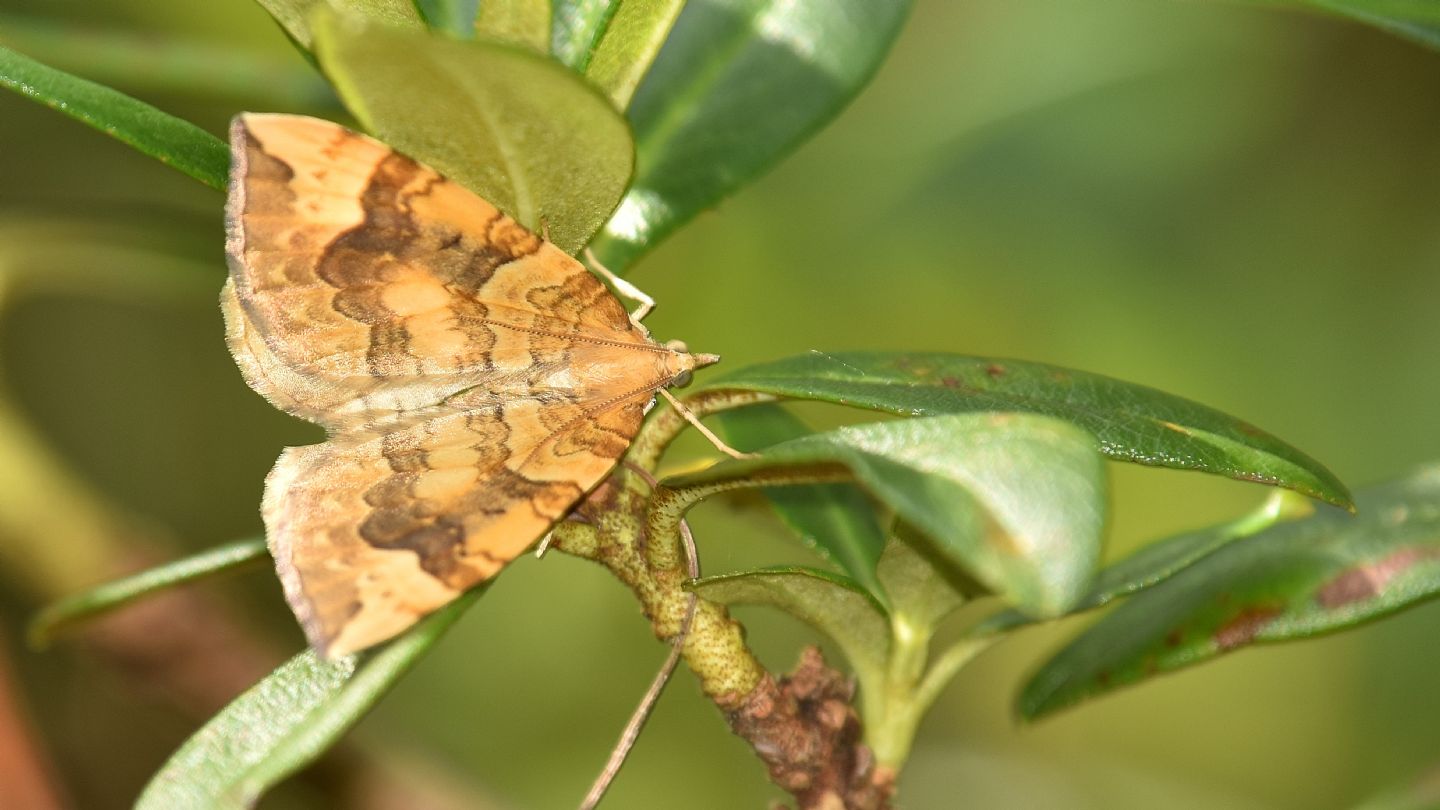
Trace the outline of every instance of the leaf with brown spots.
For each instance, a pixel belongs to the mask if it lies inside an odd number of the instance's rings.
[[[1022,714],[1033,719],[1095,695],[1249,645],[1304,638],[1349,627],[1440,595],[1440,466],[1431,465],[1401,479],[1358,491],[1358,516],[1325,506],[1309,517],[1275,523],[1255,533],[1226,542],[1157,585],[1130,598],[1052,658],[1030,681],[1019,700]]]
[[[1282,520],[1291,520],[1314,513],[1314,502],[1287,490],[1275,490],[1258,509],[1231,522],[1194,530],[1151,543],[1101,570],[1087,594],[1068,611],[1072,615],[1091,610],[1157,585],[1224,545],[1263,530]],[[990,635],[1008,631],[1038,620],[1010,608],[995,614],[973,626],[968,632],[975,636]]]
[[[279,408],[325,427],[331,438],[323,444],[286,450],[267,480],[263,511],[269,543],[289,601],[313,646],[334,657],[386,640],[498,571],[537,539],[610,471],[632,440],[657,390],[711,358],[659,346],[585,267],[454,182],[375,141],[329,122],[296,116],[246,114],[232,125],[233,164],[227,217],[230,276],[222,295],[229,345],[249,384]]]
[[[1064,369],[1040,363],[938,353],[816,352],[747,367],[706,383],[703,390],[745,390],[789,398],[818,400],[909,416],[990,411],[1039,413],[1068,421],[1094,434],[1102,453],[1114,460],[1157,466],[1196,470],[1288,488],[1348,509],[1352,502],[1344,484],[1319,462],[1272,435],[1217,410],[1159,390],[1092,373]]]

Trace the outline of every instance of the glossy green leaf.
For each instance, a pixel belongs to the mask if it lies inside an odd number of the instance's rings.
[[[39,646],[47,644],[58,633],[76,624],[116,609],[155,592],[204,579],[269,559],[267,546],[262,538],[236,542],[100,585],[92,589],[61,600],[43,609],[31,622],[28,635],[32,644]]]
[[[557,62],[520,48],[489,42],[468,42],[396,29],[354,18],[322,15],[315,17],[316,55],[349,109],[371,131],[392,146],[455,179],[535,231],[546,223],[551,241],[573,253],[586,244],[614,208],[628,181],[632,165],[632,146],[627,125],[602,95]]]
[[[909,8],[909,0],[690,0],[627,111],[636,136],[639,166],[634,184],[596,242],[597,252],[611,269],[623,269],[675,229],[762,173],[834,117],[871,77],[889,48]]]
[[[1235,540],[1252,535],[1279,522],[1313,514],[1313,503],[1292,492],[1278,489],[1257,511],[1234,521],[1185,533],[1146,545],[1127,557],[1101,570],[1093,587],[1071,610],[1071,614],[1087,611],[1161,583],[1217,549]],[[976,625],[970,632],[975,635],[997,633],[1035,622],[1033,618],[1014,610],[1006,610]]]
[[[1028,684],[1019,703],[1025,717],[1038,717],[1094,695],[1256,643],[1297,639],[1338,630],[1440,595],[1440,467],[1431,466],[1399,480],[1359,491],[1357,516],[1324,506],[1310,518],[1280,523],[1219,548],[1158,585],[1131,597],[1050,660]]]
[[[883,682],[890,642],[888,618],[880,604],[853,581],[830,573],[802,567],[778,567],[703,578],[688,583],[687,587],[705,599],[727,605],[758,604],[775,607],[809,624],[832,639],[842,650],[864,688],[877,689]]]
[[[554,23],[551,50],[557,59],[583,75],[608,95],[618,109],[625,109],[642,79],[654,61],[687,0],[554,0]]]
[[[1034,412],[1063,419],[1088,430],[1098,439],[1101,451],[1112,459],[1142,464],[1196,470],[1283,487],[1345,507],[1352,505],[1347,489],[1326,467],[1298,450],[1250,424],[1203,405],[1147,387],[1099,375],[1039,363],[936,353],[812,353],[752,366],[707,382],[701,390],[734,389],[764,392],[784,397],[819,400],[910,416],[979,411]]]
[[[1412,40],[1433,48],[1440,48],[1440,5],[1432,0],[1248,0],[1251,4],[1307,9],[1351,19]]]
[[[295,42],[307,49],[314,47],[313,18],[321,8],[394,26],[415,30],[423,30],[425,23],[414,0],[257,0]]]
[[[626,109],[638,86],[659,53],[687,0],[621,0],[596,46],[585,70],[586,77],[609,96],[618,109]]]
[[[851,484],[816,484],[805,486],[767,488],[765,494],[784,523],[798,535],[804,543],[826,559],[836,563],[853,581],[883,600],[883,591],[876,576],[876,567],[885,546],[885,538],[879,516],[869,500],[859,488]],[[762,404],[720,413],[715,417],[727,441],[740,450],[755,451],[774,444],[808,435],[813,432],[799,419],[778,405]]]
[[[470,39],[476,36],[481,5],[480,0],[413,0],[414,5],[423,21],[430,29],[443,32],[460,39]],[[509,5],[505,0],[492,1],[485,6],[495,5],[503,9]],[[539,0],[521,0],[521,2],[539,2]]]
[[[584,73],[602,36],[607,29],[622,0],[552,0],[552,29],[551,52],[553,56],[567,66],[580,73]]]
[[[0,46],[0,85],[78,120],[216,189],[225,189],[229,165],[229,150],[223,141],[188,122],[165,113],[145,103],[107,87],[56,70],[6,48]]]
[[[941,621],[961,606],[965,600],[963,593],[950,579],[944,565],[937,566],[917,548],[902,540],[892,538],[885,547],[877,569],[878,576],[889,599],[891,613],[896,619],[911,628],[914,633],[928,638]]]
[[[394,685],[484,591],[481,587],[465,594],[377,652],[330,661],[319,660],[311,650],[301,653],[234,700],[177,750],[150,782],[136,804],[137,810],[171,810],[175,808],[207,808],[225,810],[252,807],[268,789],[314,760],[337,741]]]
[[[472,26],[480,36],[520,44],[542,54],[548,54],[551,40],[551,0],[485,0],[479,5],[478,16],[472,15]]]
[[[740,480],[786,480],[782,473],[801,474],[848,469],[862,485],[934,542],[937,556],[961,567],[1025,612],[1051,617],[1071,607],[1088,585],[1098,557],[1104,502],[1104,469],[1091,437],[1062,421],[1028,414],[958,414],[847,427],[790,441],[764,449],[758,457],[724,462],[703,471],[665,481],[671,487],[704,486]]]

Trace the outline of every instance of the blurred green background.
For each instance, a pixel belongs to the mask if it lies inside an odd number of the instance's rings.
[[[630,275],[662,304],[648,323],[657,336],[723,354],[729,367],[814,349],[930,349],[1035,359],[1105,373],[1191,397],[1255,422],[1321,459],[1353,487],[1439,457],[1440,348],[1440,55],[1369,29],[1328,19],[1231,5],[1157,0],[919,0],[891,58],[851,109],[770,175],[683,230]],[[224,274],[219,195],[101,135],[11,94],[0,95],[0,347],[6,397],[64,465],[175,555],[258,533],[261,480],[281,447],[318,438],[249,391],[224,348],[216,297]],[[1025,633],[962,673],[925,725],[900,791],[906,808],[1310,808],[1347,806],[1432,764],[1440,741],[1438,606],[1432,604],[1355,632],[1290,646],[1254,649],[1102,699],[1032,727],[1013,720],[1011,700],[1025,673],[1086,620]],[[663,653],[627,593],[599,568],[554,555],[519,562],[354,734],[371,767],[459,806],[563,808],[578,802]],[[131,687],[84,648],[63,642],[44,654],[23,647],[23,621],[39,600],[91,569],[84,544],[65,545],[71,502],[48,493],[13,425],[0,432],[1,590],[4,641],[30,716],[77,807],[123,807],[198,721]],[[0,42],[139,96],[216,133],[242,108],[337,114],[307,67],[258,6],[246,0],[0,0]],[[684,672],[676,680],[611,795],[611,807],[761,807],[779,795]],[[1191,474],[1113,465],[1111,556],[1172,532],[1233,517],[1265,496],[1260,487]],[[763,510],[748,502],[707,503],[693,518],[706,572],[808,558]],[[203,587],[226,597],[238,621],[286,655],[303,643],[264,569]],[[201,50],[137,69],[132,56],[55,40],[22,21],[54,21],[80,32],[127,32],[138,46],[173,36]],[[772,670],[788,670],[809,633],[776,613],[742,610],[753,643]],[[270,67],[258,80],[223,68],[200,97],[185,89],[195,57],[214,66],[236,52]],[[267,807],[333,807],[313,781],[279,793]],[[705,448],[686,443],[675,464]]]

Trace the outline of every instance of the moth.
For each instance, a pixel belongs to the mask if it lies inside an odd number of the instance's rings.
[[[327,429],[325,443],[285,449],[266,480],[262,508],[268,543],[289,603],[313,648],[327,657],[346,655],[391,638],[500,570],[535,542],[610,472],[632,442],[659,389],[688,381],[691,372],[719,358],[685,351],[682,343],[659,344],[586,267],[455,182],[371,138],[324,120],[290,115],[242,114],[231,125],[232,166],[226,212],[229,277],[221,294],[227,342],[248,384],[278,408]]]

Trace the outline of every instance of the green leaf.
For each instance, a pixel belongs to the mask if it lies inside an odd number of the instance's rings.
[[[1270,7],[1275,6],[1301,8],[1331,14],[1374,26],[1380,29],[1412,40],[1432,48],[1440,48],[1440,5],[1432,0],[1248,0],[1253,4]]]
[[[46,66],[7,48],[0,47],[0,85],[72,117],[218,190],[225,190],[229,165],[229,151],[224,142],[194,125],[117,91]]]
[[[878,693],[884,681],[890,644],[889,621],[884,609],[873,597],[851,580],[830,573],[803,567],[777,567],[692,580],[686,587],[704,599],[726,605],[759,604],[775,607],[809,624],[832,639],[844,653],[866,694]]]
[[[155,592],[226,573],[259,561],[270,559],[264,538],[228,544],[121,579],[105,583],[85,592],[63,599],[43,609],[31,622],[28,634],[30,642],[36,646],[45,646],[59,633],[76,624],[116,609]]]
[[[1049,661],[1026,687],[1019,703],[1023,715],[1034,718],[1117,687],[1212,658],[1253,643],[1291,640],[1339,630],[1440,595],[1440,465],[1434,465],[1399,480],[1361,490],[1357,498],[1359,516],[1324,507],[1310,518],[1280,523],[1219,548],[1158,585],[1127,600]]]
[[[376,652],[324,662],[307,649],[234,700],[177,750],[147,786],[136,805],[137,810],[169,810],[173,808],[210,808],[217,810],[252,807],[269,788],[316,759],[361,718],[394,685],[484,591],[478,587],[425,619],[413,629]]]
[[[551,9],[550,0],[485,0],[479,7],[478,19],[472,14],[472,26],[479,35],[499,40],[517,43],[542,54],[549,53],[551,34]]]
[[[902,622],[917,635],[928,638],[941,621],[961,606],[965,600],[963,593],[947,577],[941,566],[936,565],[916,548],[901,539],[891,539],[886,546],[878,567],[878,575],[888,596],[892,614],[898,622]]]
[[[595,49],[608,27],[623,0],[552,0],[552,29],[551,52],[554,57],[570,68],[582,74],[586,71]]]
[[[620,0],[618,6],[595,47],[585,72],[586,77],[609,96],[617,109],[626,109],[638,86],[660,51],[686,2],[682,0]]]
[[[273,106],[312,108],[334,105],[335,99],[327,83],[311,69],[295,65],[293,59],[265,54],[242,46],[230,47],[213,42],[108,29],[83,29],[61,20],[0,14],[0,44],[31,55],[55,68],[71,73],[104,78],[105,83],[177,98],[204,98],[215,104],[223,98],[260,99]]]
[[[414,0],[257,0],[295,42],[307,49],[314,48],[313,17],[322,9],[328,9],[345,14],[413,30],[424,30],[424,22]]]
[[[727,461],[702,471],[665,481],[677,488],[741,481],[783,483],[786,473],[820,473],[846,467],[864,486],[932,540],[938,556],[969,571],[983,583],[1029,613],[1052,616],[1066,610],[1083,594],[1096,565],[1103,519],[1104,469],[1091,437],[1062,421],[1026,414],[957,414],[841,428],[768,447],[756,458]]]
[[[1093,587],[1070,611],[1071,615],[1093,609],[1159,584],[1219,548],[1235,540],[1252,535],[1279,522],[1313,514],[1313,502],[1287,491],[1278,490],[1258,510],[1234,521],[1185,533],[1146,545],[1122,560],[1101,570]],[[993,634],[1034,623],[1035,619],[1015,610],[1005,610],[979,623],[969,632],[973,635]]]
[[[764,392],[784,397],[819,400],[910,416],[979,411],[1032,412],[1064,419],[1091,432],[1098,439],[1101,451],[1112,459],[1149,465],[1196,470],[1283,487],[1347,508],[1353,504],[1346,488],[1326,467],[1298,450],[1254,426],[1206,406],[1157,390],[1099,375],[1039,363],[938,353],[812,353],[752,366],[707,382],[700,390],[733,389]]]
[[[316,55],[346,105],[366,127],[387,143],[456,180],[534,230],[547,223],[551,241],[572,253],[583,247],[612,211],[629,180],[633,156],[628,127],[605,98],[570,71],[550,59],[516,47],[487,42],[468,42],[404,31],[354,18],[320,15],[315,18]]]
[[[850,484],[816,484],[805,486],[767,488],[765,494],[784,523],[821,556],[839,565],[849,577],[872,594],[883,600],[884,591],[876,576],[876,566],[885,547],[885,537],[879,518],[869,500],[859,488]],[[727,440],[739,450],[752,451],[812,433],[803,422],[780,406],[763,404],[719,413],[715,417]]]
[[[664,44],[687,0],[553,0],[554,26],[550,41],[550,50],[558,60],[587,78],[611,98],[617,109],[625,109],[639,84]]]
[[[611,270],[621,270],[684,223],[762,173],[834,117],[867,82],[889,48],[909,8],[909,0],[690,0],[628,109],[636,137],[638,170],[635,182],[594,246]]]

